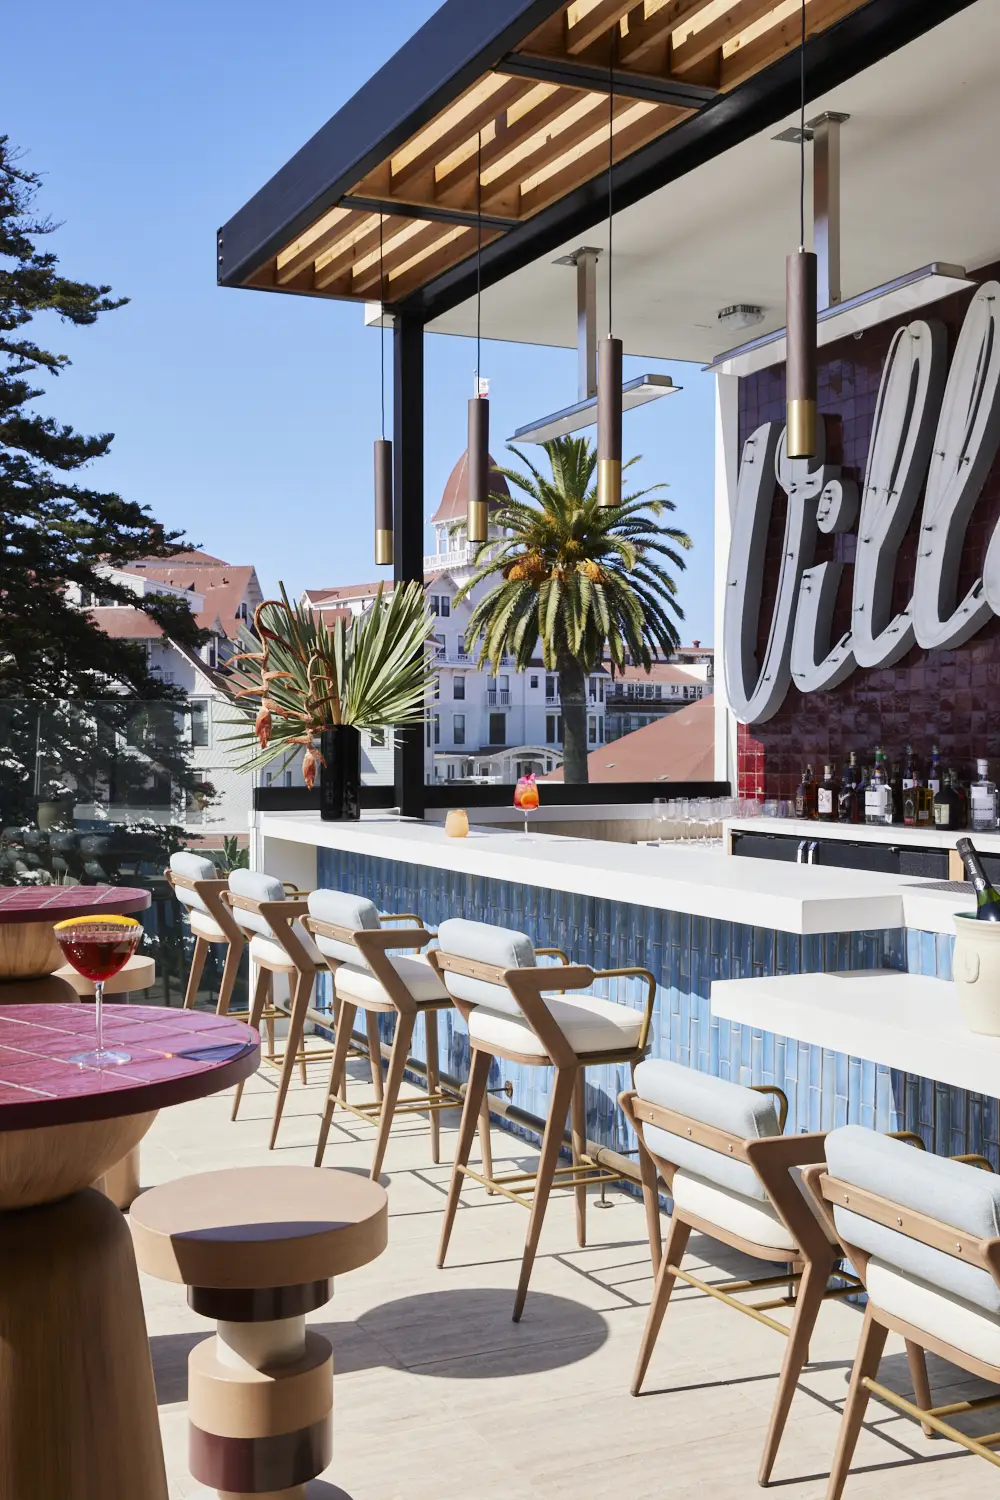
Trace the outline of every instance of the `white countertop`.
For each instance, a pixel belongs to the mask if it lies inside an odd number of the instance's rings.
[[[258,813],[256,823],[263,840],[329,848],[547,888],[801,934],[918,927],[941,932],[953,932],[952,913],[969,909],[969,895],[936,888],[933,882],[876,873],[733,858],[721,852],[689,845],[649,847],[544,834],[529,842],[519,833],[474,826],[467,839],[450,839],[439,824],[372,813],[355,822],[322,822],[317,812],[279,813]]]
[[[968,1032],[961,1018],[952,982],[888,970],[875,970],[716,981],[710,986],[713,1015],[997,1098],[1000,1094],[1000,1039]]]
[[[798,838],[847,840],[853,842],[882,844],[897,847],[933,848],[953,850],[958,838],[969,835],[980,852],[1000,855],[1000,832],[988,833],[968,830],[952,831],[931,827],[914,827],[903,825],[880,825],[831,823],[815,820],[758,816],[754,818],[726,820],[724,830],[777,835]]]

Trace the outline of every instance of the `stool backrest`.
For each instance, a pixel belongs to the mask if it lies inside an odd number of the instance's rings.
[[[446,970],[442,976],[448,993],[454,998],[495,1011],[516,1016],[524,1014],[509,988],[498,977],[504,970],[536,966],[534,946],[526,934],[491,924],[456,918],[444,921],[439,928],[438,943],[441,953],[486,966],[495,971],[496,978],[482,978]],[[557,989],[558,979],[554,975],[552,988]]]
[[[229,876],[229,890],[233,895],[242,896],[257,902],[277,902],[286,900],[286,893],[281,881],[264,873],[242,869],[234,869]],[[272,928],[262,914],[234,906],[234,916],[241,927],[268,937],[274,937]]]
[[[308,897],[309,916],[319,921],[350,931],[379,929],[381,925],[378,911],[373,902],[366,898],[330,889],[319,888],[311,892]],[[356,967],[369,967],[367,960],[357,947],[350,941],[315,932],[312,939],[326,958]]]
[[[668,1164],[693,1173],[724,1188],[763,1202],[769,1197],[754,1168],[739,1156],[739,1142],[782,1134],[773,1097],[664,1059],[651,1059],[639,1064],[635,1070],[636,1114],[642,1120],[641,1101],[648,1101],[669,1127],[643,1122],[643,1138],[649,1150]]]
[[[195,881],[215,881],[219,879],[218,871],[212,861],[189,851],[178,851],[170,856],[169,867],[171,874],[184,880]],[[201,895],[177,881],[173,886],[175,897],[183,906],[209,914],[208,908]]]
[[[866,1128],[851,1125],[832,1131],[826,1139],[827,1174],[822,1183],[841,1241],[936,1289],[947,1291],[994,1314],[1000,1314],[1000,1287],[982,1261],[977,1242],[1000,1237],[1000,1178],[979,1168],[922,1151]]]

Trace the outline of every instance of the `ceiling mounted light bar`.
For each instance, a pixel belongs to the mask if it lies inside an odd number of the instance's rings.
[[[542,443],[597,425],[598,416],[597,373],[597,286],[596,265],[600,249],[584,246],[554,263],[575,268],[577,276],[578,401],[572,405],[533,421],[519,428],[508,441],[516,443]],[[648,373],[624,382],[622,389],[622,412],[627,411],[682,389],[667,375]]]
[[[942,262],[935,262],[823,310],[817,316],[817,345],[822,347],[897,317],[907,317],[914,311],[977,284],[962,267]],[[782,328],[719,354],[705,369],[716,374],[746,376],[786,361],[786,330]]]

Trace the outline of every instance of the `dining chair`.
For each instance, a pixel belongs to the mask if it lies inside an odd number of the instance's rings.
[[[264,1024],[268,1034],[267,1050],[261,1059],[279,1070],[275,1108],[268,1149],[274,1148],[293,1069],[298,1062],[302,1083],[307,1081],[306,1064],[330,1055],[328,1048],[306,1053],[303,1034],[307,1021],[329,1028],[331,1017],[310,1004],[317,974],[328,965],[301,922],[308,909],[304,893],[289,894],[281,881],[263,872],[238,869],[231,871],[225,899],[239,928],[249,941],[250,961],[257,969],[248,1021],[258,1031]],[[287,1007],[274,999],[274,975],[287,977],[290,992]],[[287,1020],[288,1026],[283,1053],[276,1052],[275,1025]],[[232,1114],[236,1120],[243,1092],[243,1082],[237,1085]]]
[[[1000,1403],[1000,1394],[934,1406],[925,1367],[911,1370],[915,1399],[911,1402],[875,1379],[889,1331],[902,1336],[909,1347],[919,1346],[995,1386],[1000,1385],[1000,1178],[980,1169],[982,1159],[951,1159],[908,1149],[895,1140],[853,1124],[830,1132],[826,1142],[826,1164],[808,1167],[803,1174],[831,1234],[836,1234],[862,1281],[868,1299],[830,1475],[826,1500],[841,1500],[870,1395],[999,1467],[1000,1432],[974,1439],[944,1419]]]
[[[743,1086],[664,1059],[648,1059],[635,1069],[634,1088],[620,1095],[621,1108],[636,1130],[640,1152],[666,1184],[673,1198],[673,1210],[630,1389],[638,1396],[674,1286],[679,1279],[788,1338],[758,1476],[762,1486],[768,1482],[822,1300],[860,1290],[857,1277],[836,1271],[839,1287],[830,1284],[843,1252],[815,1209],[811,1194],[803,1189],[800,1173],[804,1165],[824,1163],[824,1133],[783,1136],[788,1102],[779,1088]],[[712,1284],[680,1268],[692,1229],[762,1262],[789,1266],[779,1274]],[[785,1294],[751,1304],[737,1300],[737,1294],[782,1287]],[[791,1304],[793,1315],[789,1328],[769,1314]]]
[[[652,973],[640,968],[601,970],[570,963],[561,949],[535,948],[529,936],[518,931],[464,919],[449,919],[440,925],[439,946],[427,955],[469,1027],[471,1066],[437,1261],[443,1267],[465,1176],[531,1209],[513,1315],[516,1322],[521,1316],[552,1185],[574,1189],[578,1244],[586,1244],[586,1189],[591,1184],[621,1181],[620,1174],[600,1164],[587,1153],[585,1089],[585,1068],[606,1063],[633,1067],[645,1056],[656,986]],[[497,1175],[477,1172],[468,1166],[471,1143],[494,1057],[531,1067],[551,1067],[555,1070],[537,1172]],[[569,993],[588,989],[596,979],[633,975],[646,983],[646,998],[641,1010],[592,994]],[[659,1251],[659,1223],[653,1174],[648,1171],[643,1183],[651,1250],[655,1259]],[[572,1165],[558,1166],[567,1116],[571,1112]],[[557,958],[556,965],[538,965],[540,954]]]
[[[178,851],[171,855],[166,877],[186,915],[195,943],[184,1001],[185,1009],[194,1006],[207,955],[212,945],[225,944],[227,949],[216,1009],[219,1015],[227,1014],[246,940],[224,899],[228,886],[227,880],[220,877],[213,861],[189,851]]]
[[[310,892],[304,924],[332,971],[335,1000],[335,1048],[314,1165],[321,1165],[335,1109],[340,1108],[377,1126],[370,1177],[378,1180],[396,1114],[429,1113],[432,1161],[440,1162],[440,1110],[462,1107],[461,1093],[440,1081],[438,1012],[452,1007],[452,1000],[440,977],[422,952],[435,936],[415,914],[381,915],[370,899],[328,889]],[[376,1020],[380,1014],[395,1014],[396,1024],[383,1090],[373,1102],[356,1103],[348,1099],[346,1068],[356,1012],[360,1007],[375,1025],[373,1042],[370,1024],[368,1034],[373,1078],[381,1076],[381,1049]],[[423,1017],[426,1046],[426,1090],[399,1102],[399,1094],[418,1017]],[[488,1103],[483,1095],[479,1119],[485,1173],[491,1174]],[[396,922],[410,924],[402,928],[385,925]]]

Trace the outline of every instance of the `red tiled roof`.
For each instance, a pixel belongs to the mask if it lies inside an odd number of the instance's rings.
[[[638,781],[714,781],[714,709],[712,696],[708,696],[675,713],[664,715],[652,723],[590,753],[588,757],[589,778],[591,783]],[[563,773],[561,769],[545,779],[562,782]]]
[[[615,670],[615,680],[659,683],[677,683],[683,685],[704,685],[704,678],[678,665],[654,662],[648,672],[642,667],[629,666],[621,671]]]
[[[90,609],[87,613],[103,631],[112,638],[134,640],[157,639],[163,636],[162,628],[147,614],[139,608],[127,606],[101,607]]]
[[[252,565],[231,565],[195,552],[188,561],[183,558],[152,560],[141,565],[141,576],[184,590],[203,595],[205,602],[204,609],[194,614],[198,625],[214,631],[219,623],[227,636],[235,637],[238,630],[237,608],[244,599],[255,572]]]
[[[461,456],[447,480],[441,501],[432,518],[432,524],[460,520],[466,515],[468,499],[468,451]],[[491,473],[490,487],[505,498],[509,498],[509,489],[503,475],[499,473],[494,459],[489,455],[489,465]],[[492,509],[499,502],[491,500],[490,505]]]
[[[202,551],[191,549],[173,554],[170,558],[154,557],[141,558],[130,563],[128,570],[139,569],[146,570],[172,564],[184,564],[200,566],[210,566],[229,567],[230,565],[223,560],[210,555]]]
[[[303,597],[310,606],[325,608],[339,600],[361,598],[370,595],[374,596],[378,589],[379,581],[371,583],[355,584],[316,589],[307,589],[303,591]],[[387,592],[392,586],[391,581],[386,581],[385,585]]]

